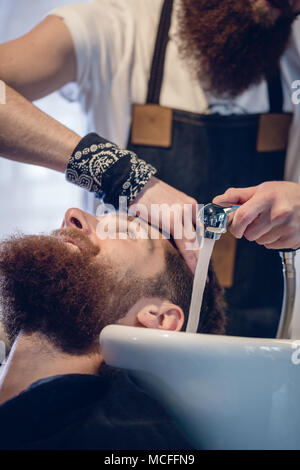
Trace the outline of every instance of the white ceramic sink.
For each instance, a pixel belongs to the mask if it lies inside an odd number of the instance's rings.
[[[154,397],[158,398],[177,420],[184,431],[197,449],[300,449],[300,342],[288,340],[257,339],[196,334],[111,325],[102,330],[100,342],[106,363],[132,372]]]

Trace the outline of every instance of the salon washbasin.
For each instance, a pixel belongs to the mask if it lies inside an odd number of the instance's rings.
[[[168,409],[197,449],[300,449],[300,341],[235,337],[207,335],[110,325],[103,330],[100,336],[100,342],[105,361],[109,365],[126,369],[155,397]]]

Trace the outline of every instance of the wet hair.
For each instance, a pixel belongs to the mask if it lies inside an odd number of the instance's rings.
[[[169,300],[176,305],[182,308],[185,318],[184,324],[182,330],[186,329],[193,288],[193,276],[179,252],[172,247],[168,246],[165,252],[166,267],[164,272],[161,276],[160,285],[164,287],[165,292],[160,292],[160,296]],[[209,268],[208,275],[209,280],[206,285],[203,297],[203,301],[201,309],[200,323],[198,329],[198,333],[219,334],[225,334],[226,320],[226,304],[224,296],[224,291],[220,285],[211,261]]]

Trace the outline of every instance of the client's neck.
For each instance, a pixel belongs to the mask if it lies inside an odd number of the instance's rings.
[[[27,388],[31,384],[40,379],[56,375],[73,374],[88,374],[97,375],[99,371],[100,366],[103,361],[100,351],[87,355],[72,355],[64,353],[53,346],[44,336],[37,333],[29,334],[20,333],[13,345],[6,363],[1,371],[0,382],[0,404],[15,396]]]

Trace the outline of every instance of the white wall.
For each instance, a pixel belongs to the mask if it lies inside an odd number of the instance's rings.
[[[64,175],[46,169],[14,162],[0,158],[0,240],[8,236],[14,231],[21,231],[25,233],[36,233],[45,232],[57,228],[60,224],[65,210],[71,207],[81,207],[84,192],[78,188],[65,182]],[[44,18],[46,13],[58,6],[74,3],[81,3],[85,1],[63,0],[0,0],[0,42],[2,43],[20,36],[28,31]],[[69,103],[57,92],[34,103],[49,114],[81,135],[85,135],[85,120],[77,103]]]

